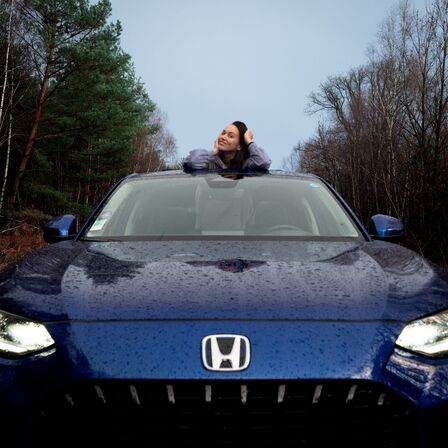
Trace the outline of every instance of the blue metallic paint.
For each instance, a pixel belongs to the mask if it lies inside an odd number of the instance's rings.
[[[446,274],[413,252],[400,246],[374,241],[361,244],[355,242],[263,241],[253,242],[209,241],[151,242],[65,243],[44,248],[25,260],[12,278],[2,285],[1,308],[6,311],[43,321],[70,319],[80,320],[201,319],[239,319],[372,320],[387,319],[408,321],[447,307]],[[251,260],[252,266],[241,272],[220,269],[224,260]]]
[[[56,343],[52,350],[22,359],[0,359],[0,397],[13,407],[22,409],[80,379],[364,379],[386,384],[410,400],[424,413],[448,403],[448,359],[428,359],[398,350],[394,344],[401,331],[410,320],[448,308],[448,275],[410,250],[397,245],[371,240],[363,229],[367,241],[161,241],[127,242],[65,242],[46,247],[28,256],[14,268],[0,274],[0,309],[44,322]],[[201,365],[200,344],[205,334],[234,333],[248,336],[252,345],[252,360],[248,369],[241,372],[209,372]]]

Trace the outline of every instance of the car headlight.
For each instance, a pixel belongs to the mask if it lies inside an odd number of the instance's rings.
[[[398,346],[411,351],[432,357],[440,357],[448,355],[448,310],[437,314],[417,320],[409,324],[404,328],[396,342]]]
[[[27,319],[2,311],[0,311],[0,354],[13,355],[24,355],[45,349],[53,345],[54,341],[43,324]]]

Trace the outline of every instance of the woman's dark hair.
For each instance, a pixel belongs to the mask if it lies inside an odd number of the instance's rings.
[[[239,134],[239,142],[241,149],[237,152],[235,156],[231,161],[228,167],[230,169],[239,169],[243,168],[244,162],[249,158],[250,154],[247,146],[244,139],[244,135],[248,128],[247,128],[246,124],[240,121],[234,121],[232,124],[238,128]]]

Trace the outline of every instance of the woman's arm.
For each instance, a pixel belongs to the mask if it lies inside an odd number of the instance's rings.
[[[197,149],[190,151],[189,155],[184,159],[183,166],[185,170],[205,170],[209,168],[209,162],[211,154],[207,150],[203,149]]]
[[[251,141],[248,146],[248,151],[249,149],[250,156],[245,162],[243,168],[246,169],[255,169],[268,170],[270,166],[271,161],[266,152],[253,141]]]

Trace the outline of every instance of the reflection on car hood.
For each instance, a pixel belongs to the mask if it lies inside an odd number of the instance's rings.
[[[159,242],[90,242],[64,243],[48,246],[24,259],[13,272],[4,272],[0,281],[1,309],[42,320],[78,319],[85,320],[207,319],[290,320],[376,320],[380,319],[407,320],[448,307],[448,288],[445,274],[411,251],[400,246],[379,242],[355,242],[265,241],[163,241]]]

